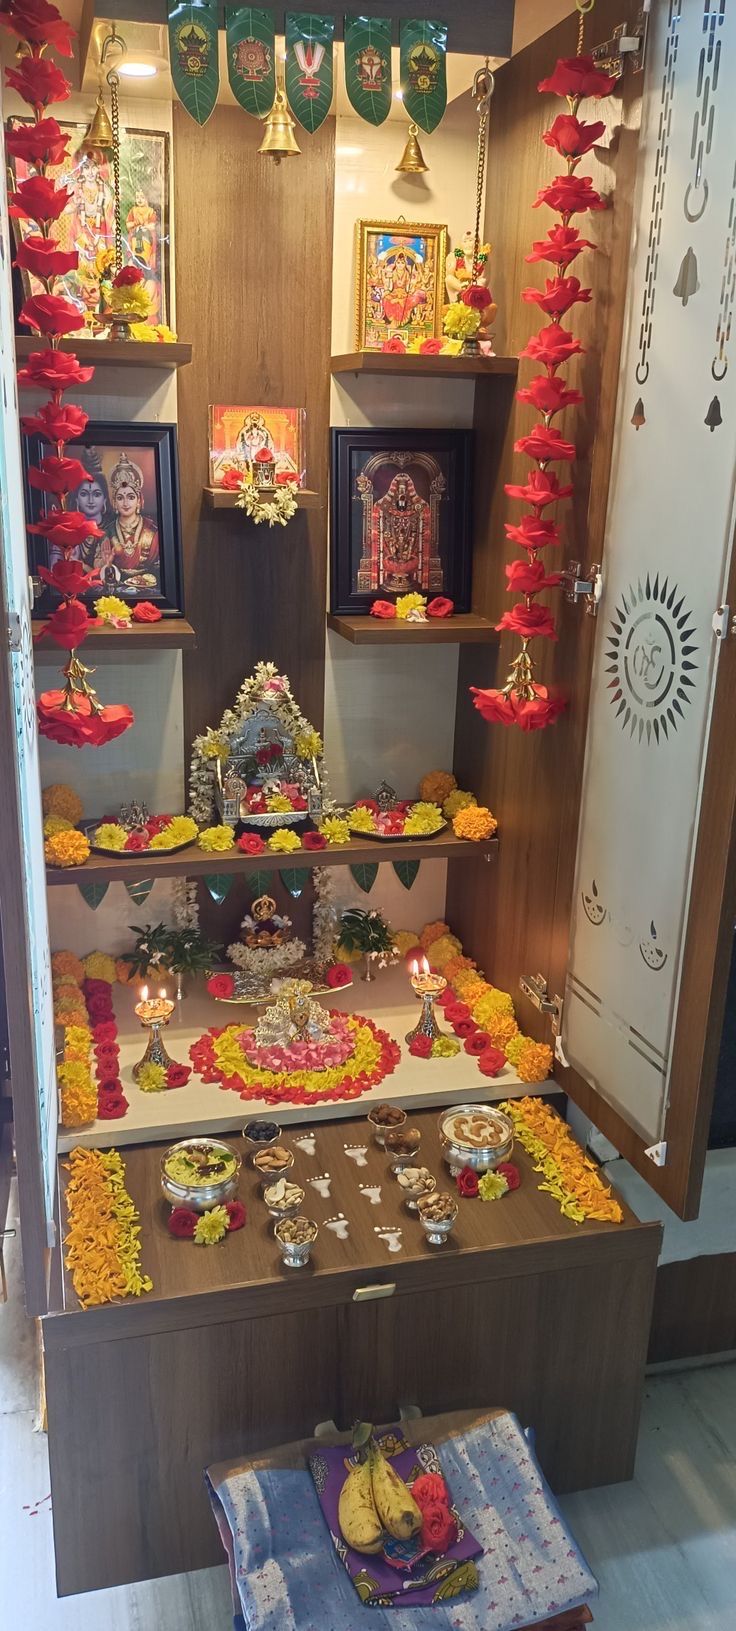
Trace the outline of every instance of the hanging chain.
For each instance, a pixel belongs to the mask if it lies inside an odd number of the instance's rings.
[[[113,151],[112,155],[114,190],[114,247],[116,272],[120,271],[123,263],[122,244],[120,177],[120,147],[118,90],[119,80],[117,73],[112,70],[107,75],[111,96],[111,120],[113,135]]]
[[[472,281],[475,282],[480,272],[479,257],[487,143],[487,134],[490,102],[495,86],[494,76],[489,67],[489,59],[486,58],[485,67],[477,71],[473,85],[473,92],[479,119],[478,131],[477,162],[476,205],[472,273]]]
[[[578,34],[576,51],[576,55],[580,56],[583,51],[585,22],[586,15],[592,12],[596,0],[576,0],[576,6],[579,14],[578,23]]]

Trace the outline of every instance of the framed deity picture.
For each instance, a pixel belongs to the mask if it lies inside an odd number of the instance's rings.
[[[398,337],[407,343],[441,336],[447,235],[447,226],[427,223],[363,221],[356,222],[356,347],[361,350],[380,351],[386,341]]]
[[[304,479],[304,448],[305,410],[296,408],[259,406],[209,405],[209,452],[210,482],[213,487],[221,486],[232,470],[242,475],[254,462],[265,460],[272,466],[271,480],[275,483],[293,481],[302,487]]]
[[[331,503],[331,611],[340,614],[368,613],[373,601],[417,591],[431,598],[438,595],[450,597],[459,613],[470,610],[471,548],[472,432],[455,430],[334,429],[332,434]]]
[[[164,615],[182,616],[183,598],[176,424],[89,421],[81,438],[65,447],[65,456],[80,461],[86,477],[68,497],[68,508],[80,511],[101,529],[102,537],[93,534],[71,553],[89,568],[100,571],[100,584],[81,595],[90,602],[102,594],[113,594],[130,601],[147,600],[158,606]],[[29,570],[35,575],[40,565],[51,566],[58,554],[41,535],[29,534]],[[27,513],[33,521],[41,520],[55,502],[52,496],[40,492],[26,480]],[[50,451],[47,444],[36,437],[23,437],[26,472]],[[35,615],[47,615],[59,597],[47,587],[34,603]]]
[[[67,158],[47,168],[49,178],[68,189],[71,196],[54,229],[54,237],[62,250],[78,250],[79,268],[56,278],[54,292],[72,300],[83,313],[98,311],[101,258],[115,246],[114,178],[111,154],[81,152],[88,125],[60,121],[61,132],[70,138]],[[120,188],[124,262],[138,266],[144,272],[145,286],[151,300],[150,325],[169,322],[169,138],[166,132],[125,128],[120,133]],[[24,270],[20,273],[24,298],[43,292],[40,281]],[[34,172],[25,159],[8,160],[15,181],[21,183]],[[16,243],[38,229],[31,220],[13,220]],[[14,129],[33,122],[23,118],[12,118]]]

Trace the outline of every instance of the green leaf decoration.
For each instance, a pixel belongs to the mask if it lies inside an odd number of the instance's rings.
[[[109,886],[108,881],[102,882],[89,881],[77,883],[79,891],[86,903],[92,910],[96,910],[101,903],[107,893]]]
[[[143,905],[147,899],[152,889],[154,881],[153,879],[147,879],[130,882],[124,879],[126,889],[131,900],[137,905]]]
[[[271,882],[271,875],[269,871],[262,870],[248,873],[246,880],[246,886],[254,899],[267,892]]]
[[[366,894],[370,893],[376,879],[379,868],[379,863],[363,863],[350,865],[350,871],[358,887]]]
[[[216,104],[219,88],[218,43],[218,5],[214,0],[168,0],[168,28],[172,79],[178,95],[187,112],[201,126],[205,124]]]
[[[392,92],[391,57],[391,19],[346,16],[344,20],[344,51],[346,87],[349,99],[358,116],[375,126],[382,124],[390,112]]]
[[[275,25],[273,12],[249,6],[225,6],[226,34],[226,48],[229,84],[236,99],[246,112],[258,118],[265,118],[273,104],[276,87],[275,58]]]
[[[205,884],[212,898],[216,905],[222,905],[234,881],[233,873],[206,875],[204,879]]]
[[[427,133],[431,133],[442,119],[447,102],[446,60],[447,46],[447,25],[439,22],[406,19],[402,21],[400,27],[400,77],[404,103],[408,116]]]
[[[406,861],[393,861],[393,868],[397,877],[406,890],[410,890],[415,882],[421,863],[419,860],[408,860]]]
[[[310,868],[288,868],[279,871],[279,877],[287,890],[296,900],[300,897],[311,875]]]
[[[329,112],[333,91],[333,65],[334,17],[309,13],[287,12],[285,20],[286,50],[285,83],[287,98],[297,120],[312,135],[321,125]]]

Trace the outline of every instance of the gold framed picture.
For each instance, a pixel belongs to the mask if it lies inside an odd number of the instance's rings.
[[[380,351],[386,342],[395,338],[407,343],[441,336],[445,264],[447,249],[447,226],[438,224],[397,221],[359,221],[356,226],[356,346],[359,350]]]

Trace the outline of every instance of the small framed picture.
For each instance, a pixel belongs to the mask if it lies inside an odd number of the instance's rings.
[[[398,337],[407,343],[441,336],[447,236],[447,226],[425,223],[365,221],[356,222],[356,349],[379,352],[386,341]]]
[[[269,465],[269,481],[273,484],[290,481],[302,487],[304,480],[305,410],[296,408],[255,406],[209,405],[209,450],[210,482],[211,486],[221,486],[231,472],[242,474],[250,467],[264,461]]]
[[[472,431],[453,430],[334,429],[332,434],[331,505],[331,611],[340,614],[369,613],[373,600],[417,591],[431,598],[440,594],[453,600],[458,613],[470,610],[472,532],[471,527]]]
[[[90,602],[102,594],[113,594],[130,601],[147,600],[158,606],[164,615],[181,616],[184,611],[176,425],[89,421],[80,440],[66,445],[65,456],[80,461],[86,477],[68,497],[68,508],[80,511],[102,530],[102,538],[92,534],[72,555],[100,573],[100,585],[85,592],[82,597]],[[41,535],[28,534],[29,568],[35,574],[39,565],[50,566],[58,554]],[[27,512],[34,522],[55,506],[52,496],[39,492],[27,482]],[[37,437],[23,437],[26,473],[52,450]],[[46,615],[59,598],[50,588],[45,588],[33,607],[36,615]]]

